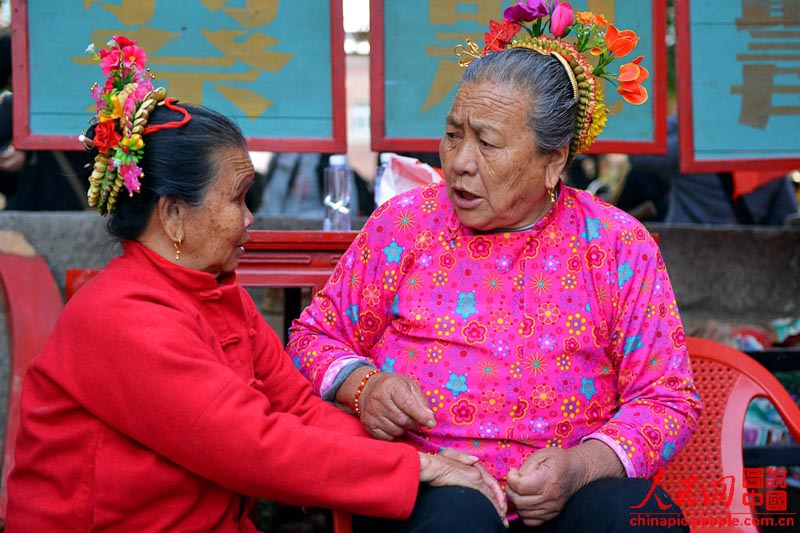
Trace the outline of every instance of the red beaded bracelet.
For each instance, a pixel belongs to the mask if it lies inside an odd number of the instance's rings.
[[[361,413],[360,404],[360,399],[364,389],[369,379],[382,371],[376,368],[368,372],[361,380],[357,388],[354,398],[354,404],[353,408],[356,415],[360,417]]]

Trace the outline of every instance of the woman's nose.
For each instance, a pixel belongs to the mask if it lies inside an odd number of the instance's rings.
[[[469,141],[465,140],[456,148],[456,152],[453,161],[453,170],[460,175],[475,175],[477,172],[477,162],[476,157],[475,144]]]

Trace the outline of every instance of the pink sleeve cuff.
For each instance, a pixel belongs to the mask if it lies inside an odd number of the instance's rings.
[[[326,394],[334,384],[339,373],[350,364],[354,362],[362,362],[372,364],[367,358],[356,356],[352,356],[348,357],[344,357],[336,360],[330,364],[323,377],[320,387],[320,396],[324,398],[328,396]]]

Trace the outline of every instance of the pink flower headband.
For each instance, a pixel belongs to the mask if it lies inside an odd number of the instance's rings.
[[[616,85],[618,92],[626,102],[636,105],[642,104],[648,100],[647,89],[641,85],[649,76],[648,70],[640,65],[643,55],[620,67],[619,76],[613,76],[606,69],[616,58],[628,55],[635,47],[640,38],[631,30],[619,30],[602,15],[589,12],[574,12],[570,4],[554,0],[519,0],[517,4],[506,9],[501,23],[490,21],[490,31],[485,34],[485,45],[482,51],[468,38],[466,47],[461,44],[455,48],[461,66],[467,66],[474,58],[512,48],[527,48],[545,55],[552,55],[565,67],[573,89],[573,94],[578,103],[576,123],[576,135],[570,147],[570,155],[574,156],[588,149],[605,127],[607,115],[603,92],[596,78],[605,79]],[[593,66],[585,52],[598,58]],[[563,40],[574,31],[574,42]],[[528,33],[520,38],[515,38],[522,28]],[[544,34],[548,29],[553,37]]]

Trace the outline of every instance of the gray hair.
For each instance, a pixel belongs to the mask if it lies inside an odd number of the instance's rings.
[[[563,65],[553,56],[547,56],[526,48],[514,48],[491,54],[475,59],[470,63],[461,80],[459,87],[471,83],[479,83],[491,81],[515,87],[528,97],[530,104],[530,114],[528,123],[535,136],[537,146],[541,153],[548,154],[565,145],[569,145],[574,137],[577,107],[570,81]]]

